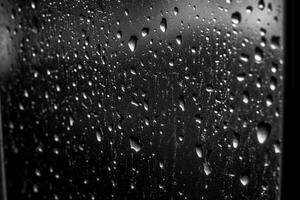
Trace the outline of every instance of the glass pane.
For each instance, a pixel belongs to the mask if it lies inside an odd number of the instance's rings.
[[[93,199],[274,199],[278,199],[281,149],[283,82],[283,3],[279,0],[242,1],[238,0],[190,0],[186,1],[170,0],[155,1],[133,0],[111,0],[69,1],[45,0],[37,1],[1,0],[0,14],[1,102],[6,185],[8,199]]]

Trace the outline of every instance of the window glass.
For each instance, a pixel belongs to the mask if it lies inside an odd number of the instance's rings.
[[[0,0],[0,40],[1,104],[6,186],[8,199],[75,199],[277,199],[279,192],[282,117],[283,81],[283,1],[275,0],[244,1],[240,0],[161,0],[89,0],[59,1],[55,0],[27,1],[12,0],[6,1]]]

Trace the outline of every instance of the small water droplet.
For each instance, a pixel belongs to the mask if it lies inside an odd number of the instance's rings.
[[[184,136],[180,135],[179,137],[178,135],[178,140],[179,142],[183,142],[184,138]]]

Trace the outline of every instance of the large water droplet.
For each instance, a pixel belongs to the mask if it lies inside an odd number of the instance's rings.
[[[241,177],[240,180],[241,184],[244,186],[245,186],[249,183],[249,179],[247,175],[245,175]]]
[[[69,116],[69,122],[70,126],[73,126],[74,124],[74,120],[72,116]]]
[[[249,60],[249,55],[242,53],[240,58],[242,61],[247,63]]]
[[[160,28],[162,32],[166,32],[167,28],[167,22],[166,18],[162,18],[160,25]]]
[[[137,43],[137,39],[138,40],[136,36],[131,36],[128,42],[129,49],[133,52],[136,50]]]
[[[121,31],[117,31],[116,36],[118,39],[121,39],[122,35],[122,32]]]
[[[179,34],[176,38],[176,43],[179,45],[183,44],[182,43],[182,36],[180,35]]]
[[[261,11],[262,10],[265,8],[265,4],[264,0],[259,0],[258,3],[258,7]]]
[[[181,96],[179,99],[179,106],[182,111],[185,111],[185,105],[184,98]]]
[[[246,91],[244,91],[243,94],[243,102],[246,104],[250,103],[249,102],[249,93]]]
[[[176,16],[177,15],[179,11],[178,7],[174,7],[174,15]]]
[[[267,139],[271,131],[271,125],[265,122],[261,122],[257,125],[256,129],[257,133],[257,139],[260,144],[263,144]]]
[[[141,145],[138,140],[137,138],[130,136],[129,140],[130,144],[130,148],[134,150],[135,152],[139,152],[141,149]]]
[[[280,37],[278,36],[272,36],[271,39],[271,48],[274,49],[278,49],[280,46]]]
[[[199,158],[202,158],[203,154],[202,148],[201,145],[196,145],[196,153]]]
[[[97,131],[96,134],[96,138],[98,142],[101,142],[102,140],[101,133]]]
[[[247,170],[243,171],[240,177],[240,181],[243,186],[244,186],[248,185],[249,181],[250,174],[250,170]]]
[[[262,62],[263,58],[263,51],[258,47],[255,48],[254,58],[257,63],[258,63]]]
[[[204,172],[207,176],[211,174],[211,170],[207,162],[206,161],[203,165]]]
[[[231,16],[232,20],[232,23],[235,24],[239,24],[241,21],[241,14],[238,12],[234,12],[234,14],[233,12]]]
[[[232,145],[235,149],[236,148],[239,146],[239,142],[240,138],[239,133],[238,135],[235,131],[234,136],[232,141]]]
[[[142,37],[146,37],[149,33],[149,28],[145,27],[144,27],[141,32]]]

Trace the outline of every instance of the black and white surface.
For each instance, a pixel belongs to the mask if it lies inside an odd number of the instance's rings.
[[[168,0],[156,1],[127,0],[105,1],[12,1],[1,3],[2,14],[1,33],[0,45],[7,47],[0,51],[2,72],[6,74],[2,79],[1,92],[2,121],[7,194],[9,199],[184,199],[278,199],[279,188],[281,149],[284,51],[283,46],[283,4],[278,0],[241,1],[237,0],[183,1]]]

